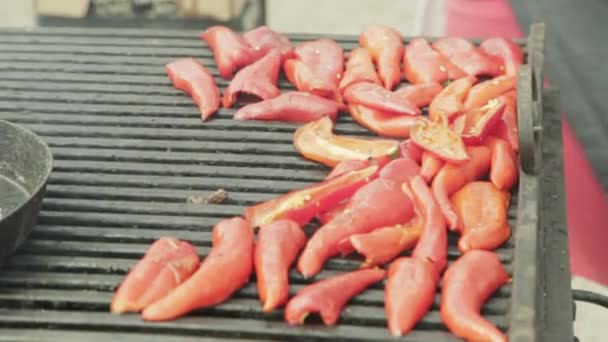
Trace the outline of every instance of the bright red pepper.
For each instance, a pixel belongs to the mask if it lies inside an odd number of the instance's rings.
[[[440,159],[432,153],[425,150],[422,155],[421,162],[420,174],[427,183],[430,183],[445,163],[444,161]]]
[[[330,121],[336,119],[339,109],[339,104],[332,100],[311,94],[302,92],[286,92],[276,97],[263,101],[247,105],[237,110],[234,115],[234,119],[239,120],[260,120],[275,121],[298,122],[308,122],[318,120],[328,115]]]
[[[450,331],[455,335],[470,341],[508,342],[507,337],[496,327],[484,318],[480,313],[482,306],[493,293],[509,281],[509,276],[495,253],[487,251],[476,250],[466,253],[450,266],[445,275],[443,281],[441,300],[441,318]]]
[[[388,271],[388,277],[385,287],[385,310],[389,332],[394,336],[402,336],[410,332],[429,310],[433,303],[439,276],[432,263],[427,262],[426,260],[413,257],[403,257],[394,261],[391,265]]]
[[[344,211],[329,222],[318,229],[309,241],[298,261],[298,270],[306,277],[311,277],[318,273],[327,259],[339,253],[339,242],[353,235],[369,232],[377,228],[394,225],[409,221],[413,215],[413,209],[411,200],[401,189],[401,184],[395,181],[387,179],[376,179],[359,189],[352,197]]]
[[[325,179],[330,179],[347,172],[358,170],[362,168],[370,166],[373,162],[372,158],[365,160],[344,160],[338,163],[327,176]]]
[[[213,52],[220,76],[225,79],[232,78],[234,71],[252,63],[256,58],[256,53],[241,36],[229,28],[224,26],[213,26],[200,34],[200,38],[206,42]]]
[[[145,308],[142,314],[143,319],[149,321],[164,321],[176,318],[194,309],[203,308],[216,305],[226,300],[235,292],[247,283],[253,270],[253,251],[254,235],[251,226],[241,218],[237,217],[220,221],[213,229],[213,246],[209,255],[205,258],[196,272],[186,281],[166,296]]]
[[[487,137],[485,143],[491,150],[492,155],[491,159],[490,180],[499,190],[508,191],[517,183],[519,172],[519,168],[517,156],[509,143],[505,140],[493,137]]]
[[[316,215],[334,207],[342,201],[348,198],[361,187],[376,178],[381,166],[376,164],[359,170],[351,171],[300,190],[295,190],[279,197],[271,200],[254,205],[245,209],[245,218],[255,227],[267,224],[280,219],[287,219],[295,221],[298,225],[304,225],[310,221]]]
[[[415,38],[410,41],[406,48],[403,61],[405,76],[408,81],[414,84],[426,83],[431,82],[442,83],[449,79],[458,79],[465,76],[465,73],[446,58],[433,49],[425,39],[421,38]]]
[[[491,100],[486,104],[481,107],[477,107],[470,109],[459,118],[463,118],[462,128],[459,133],[464,143],[472,145],[481,143],[487,134],[489,134],[500,121],[502,117],[506,105],[505,101],[499,98]]]
[[[385,274],[384,270],[376,268],[377,269],[367,269],[354,271],[322,280],[306,287],[299,292],[288,303],[285,309],[285,319],[288,324],[293,325],[303,325],[307,316],[311,313],[319,313],[325,325],[334,325],[338,320],[342,309],[351,298],[360,293],[373,284],[378,282],[384,278]]]
[[[405,157],[401,157],[391,161],[383,167],[379,174],[378,178],[385,179],[389,179],[401,183],[407,182],[413,177],[420,173],[420,167],[415,161],[410,158]]]
[[[409,137],[411,129],[420,121],[422,117],[404,114],[396,114],[388,113],[362,105],[352,104],[349,107],[349,111],[354,120],[361,125],[367,128],[371,131],[381,136],[396,138],[405,138]]]
[[[253,95],[263,100],[271,99],[280,96],[281,92],[277,86],[280,69],[280,54],[278,49],[273,49],[263,57],[257,61],[245,67],[236,74],[225,91],[223,96],[222,103],[223,107],[228,108],[232,106],[237,100],[237,96],[242,93],[246,94]]]
[[[370,108],[375,109],[391,114],[400,114],[419,115],[421,114],[420,109],[413,104],[410,100],[391,91],[386,89],[379,85],[369,82],[360,82],[351,85],[344,90],[343,97],[349,104],[357,104],[366,106]]]
[[[350,85],[359,82],[369,82],[377,84],[382,84],[377,74],[373,63],[371,55],[366,49],[360,48],[356,48],[350,52],[346,65],[346,69],[344,75],[339,84],[339,89],[342,91]]]
[[[402,87],[395,91],[395,95],[402,96],[410,101],[414,105],[419,108],[429,105],[432,101],[443,89],[442,85],[438,83],[421,83],[419,84],[409,85]]]
[[[464,102],[464,109],[467,110],[485,105],[491,100],[511,90],[515,89],[517,80],[516,77],[512,76],[503,75],[477,84],[471,88]]]
[[[298,90],[312,93],[316,95],[328,98],[335,99],[339,98],[338,85],[344,70],[344,62],[343,49],[334,41],[326,39],[320,39],[318,40],[305,42],[298,45],[295,50],[296,59],[289,59],[284,62],[284,70],[288,79]]]
[[[147,251],[144,257],[134,266],[118,288],[111,304],[111,312],[117,314],[140,311],[147,306],[163,297],[187,279],[198,267],[200,260],[195,247],[188,243],[171,237],[163,237],[154,242]]]
[[[379,76],[382,81],[385,88],[389,90],[400,83],[401,79],[401,61],[404,51],[403,41],[400,32],[393,28],[385,26],[373,25],[366,28],[359,38],[359,44],[370,52],[377,66]]]
[[[497,125],[492,133],[492,134],[509,142],[514,151],[518,152],[519,148],[518,121],[517,106],[517,95],[515,90],[506,93],[499,97],[507,103],[501,120]]]
[[[264,312],[269,312],[286,303],[289,296],[289,271],[291,266],[301,249],[305,246],[307,239],[304,232],[295,222],[288,220],[280,220],[269,224],[261,226],[258,232],[257,241],[255,247],[254,263],[255,267],[259,297],[263,305]]]
[[[402,157],[408,157],[413,160],[420,164],[422,159],[423,149],[422,149],[414,143],[411,139],[406,139],[408,140],[405,140],[400,144],[401,154]]]
[[[220,103],[220,91],[213,77],[209,71],[195,59],[189,58],[182,58],[166,64],[166,71],[175,88],[187,93],[192,97],[199,108],[202,120],[206,120],[219,109]]]
[[[348,204],[348,200],[346,200],[332,208],[328,210],[317,215],[317,219],[322,225],[326,224],[333,219],[343,213],[346,208]]]
[[[482,42],[480,46],[481,50],[490,56],[492,56],[502,61],[502,69],[506,75],[514,76],[518,76],[519,67],[523,62],[523,56],[524,58],[523,50],[513,41],[503,38],[496,37],[488,39]]]
[[[413,127],[410,133],[411,140],[421,148],[434,154],[441,159],[451,163],[462,163],[470,159],[460,136],[451,131],[449,127],[443,122],[432,122],[425,119],[420,121],[419,124]]]
[[[461,165],[445,164],[434,178],[432,185],[433,193],[451,230],[456,230],[458,223],[457,213],[455,213],[449,198],[452,194],[459,190],[468,183],[477,180],[487,174],[490,167],[491,153],[490,149],[485,146],[470,146],[465,149],[470,157],[470,160]]]
[[[480,49],[466,39],[453,37],[449,37],[438,39],[432,44],[433,48],[446,57],[455,65],[467,74],[476,76],[483,75],[495,76],[501,74],[501,63],[495,58],[488,56]]]
[[[248,44],[255,50],[256,59],[262,58],[264,56],[271,50],[275,48],[279,49],[282,61],[294,57],[294,50],[289,38],[282,34],[276,32],[266,26],[260,26],[245,33],[243,37]]]
[[[392,140],[358,138],[343,136],[338,136],[333,133],[334,122],[329,118],[325,117],[315,121],[311,122],[298,128],[294,135],[294,144],[296,148],[305,158],[316,161],[328,166],[333,167],[343,160],[364,160],[370,158],[375,158],[384,156],[395,157],[400,154],[399,143]]]
[[[464,111],[464,101],[466,96],[477,80],[475,76],[467,76],[452,82],[448,85],[434,98],[429,107],[429,115],[432,120],[437,120],[442,117],[446,118],[451,121]]]

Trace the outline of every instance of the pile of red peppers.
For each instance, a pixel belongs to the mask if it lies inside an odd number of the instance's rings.
[[[509,276],[494,251],[511,237],[507,217],[511,189],[516,186],[519,174],[516,91],[516,77],[524,55],[519,45],[501,38],[488,39],[477,46],[461,38],[442,38],[431,43],[419,37],[404,45],[400,33],[393,28],[376,25],[367,28],[359,37],[360,47],[351,51],[345,60],[342,47],[328,38],[292,45],[288,38],[264,26],[240,35],[225,27],[215,26],[200,35],[213,52],[221,78],[232,79],[220,100],[220,91],[211,72],[194,59],[180,59],[165,65],[173,86],[192,95],[205,121],[222,106],[231,108],[244,94],[257,100],[237,110],[233,117],[239,120],[262,120],[304,123],[294,132],[294,145],[303,157],[333,168],[325,180],[244,209],[243,216],[222,220],[213,229],[213,249],[201,262],[194,246],[174,238],[162,238],[156,241],[119,287],[110,307],[113,313],[141,312],[144,320],[157,321],[172,320],[193,310],[221,304],[248,282],[255,271],[259,297],[265,313],[283,306],[287,324],[304,324],[308,315],[316,312],[327,326],[335,324],[348,301],[371,285],[384,281],[387,324],[390,335],[407,335],[430,310],[442,279],[440,307],[442,321],[452,333],[469,341],[507,341],[505,334],[480,315],[482,305],[496,290],[509,281]],[[316,277],[330,257],[358,253],[364,258],[360,269],[318,281],[289,297],[289,273],[293,265],[306,278]],[[340,111],[346,111],[360,124],[383,138],[368,139],[337,135],[332,130]],[[449,267],[447,258],[448,230],[460,235],[458,247],[462,255]],[[282,70],[298,91],[281,93],[277,83]],[[301,227],[317,220],[322,225],[308,238]],[[404,77],[410,84],[397,88]]]

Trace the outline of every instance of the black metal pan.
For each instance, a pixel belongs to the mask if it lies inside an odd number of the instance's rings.
[[[4,263],[5,259],[20,246],[30,233],[37,220],[49,175],[52,169],[52,155],[48,146],[32,132],[16,125],[0,120],[0,266]]]

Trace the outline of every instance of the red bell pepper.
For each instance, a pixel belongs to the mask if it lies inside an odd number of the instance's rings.
[[[443,281],[440,312],[442,320],[452,333],[469,341],[508,342],[507,337],[496,327],[484,318],[480,313],[482,306],[493,293],[509,281],[509,276],[495,253],[487,251],[476,250],[466,253],[450,266],[445,275]]]
[[[422,155],[420,174],[427,183],[430,183],[445,163],[444,161],[440,159],[432,153],[425,150]]]
[[[237,110],[234,115],[234,119],[239,120],[260,120],[275,121],[298,122],[308,122],[318,120],[326,116],[331,120],[335,120],[338,114],[339,108],[339,104],[334,101],[308,93],[300,92],[286,92],[276,97],[263,101],[247,105]]]
[[[388,271],[388,277],[385,287],[385,309],[388,327],[390,334],[394,336],[403,336],[410,332],[429,310],[433,303],[439,276],[432,264],[422,259],[411,257],[403,257],[394,261],[391,265]]]
[[[289,301],[285,309],[285,319],[288,324],[293,325],[303,325],[307,316],[311,313],[319,313],[325,325],[334,325],[338,320],[341,312],[343,308],[350,299],[360,293],[373,284],[378,282],[384,278],[385,274],[384,270],[378,268],[354,271],[322,280],[308,286],[299,291],[296,296]]]
[[[495,76],[501,74],[501,63],[495,58],[488,56],[480,49],[466,39],[453,37],[437,39],[432,45],[435,50],[449,59],[455,65],[467,74],[476,76],[483,75]]]
[[[379,85],[368,82],[360,82],[351,85],[344,90],[343,97],[349,104],[357,104],[366,106],[370,108],[375,109],[391,114],[400,114],[419,115],[421,114],[420,109],[411,102],[406,97],[397,95],[397,94],[386,89]]]
[[[248,44],[255,50],[256,59],[262,58],[264,56],[270,51],[275,48],[279,49],[282,61],[294,57],[294,49],[288,37],[282,34],[276,32],[266,26],[260,26],[245,33],[243,37]]]
[[[518,119],[517,108],[517,95],[515,90],[512,90],[499,97],[506,102],[506,106],[501,120],[497,125],[492,133],[495,136],[508,141],[515,152],[519,151]]]
[[[339,89],[342,91],[350,85],[359,82],[369,82],[377,84],[382,84],[377,74],[373,63],[371,55],[366,49],[360,48],[356,48],[350,52],[346,65],[346,69],[344,75],[339,84]]]
[[[498,247],[508,239],[510,235],[510,230],[507,220],[507,213],[510,197],[509,193],[498,190],[492,183],[483,181],[476,181],[468,184],[452,195],[451,200],[453,206],[458,217],[458,229],[462,235],[459,241],[458,246],[461,252],[465,253],[471,250],[476,249],[492,250]]]
[[[496,37],[488,39],[482,42],[480,46],[481,50],[490,56],[492,56],[502,61],[502,69],[506,75],[514,76],[518,75],[519,68],[523,61],[524,54],[522,49],[513,41],[503,38]]]
[[[384,179],[389,179],[401,183],[407,182],[413,177],[420,173],[420,167],[413,159],[402,157],[391,161],[383,167],[379,174],[379,178]]]
[[[415,144],[411,139],[406,139],[408,140],[405,140],[400,144],[401,154],[402,157],[407,157],[415,161],[420,164],[422,159],[423,149],[422,149]]]
[[[461,165],[445,164],[435,177],[432,184],[432,188],[435,198],[441,209],[450,229],[455,230],[458,224],[458,218],[451,204],[449,197],[468,183],[477,180],[485,175],[490,168],[491,152],[489,148],[485,146],[470,146],[466,148],[467,153],[470,157],[470,160]]]
[[[344,70],[344,62],[343,49],[334,41],[326,39],[321,39],[313,41],[305,42],[298,45],[295,50],[295,59],[287,59],[284,63],[284,70],[288,79],[298,90],[311,93],[320,96],[333,99],[339,98],[338,85]]]
[[[304,232],[295,222],[288,220],[280,220],[269,224],[261,226],[258,232],[257,242],[255,246],[254,259],[259,297],[263,305],[264,312],[269,312],[286,303],[289,296],[289,272],[291,265],[295,260],[301,249],[305,246],[307,239]]]
[[[162,237],[153,243],[147,251],[144,257],[134,266],[118,288],[111,304],[111,312],[117,314],[128,312],[137,312],[163,297],[187,279],[198,268],[200,260],[195,247],[188,243],[171,237]]]
[[[451,131],[449,127],[443,122],[433,122],[425,119],[420,121],[419,124],[413,127],[410,133],[411,140],[421,148],[434,154],[439,158],[450,163],[463,163],[469,159],[465,146],[460,137],[460,136]]]
[[[388,113],[362,105],[356,104],[351,104],[349,107],[349,111],[354,120],[362,126],[366,127],[371,131],[381,136],[396,138],[405,138],[409,137],[411,129],[420,121],[422,117],[404,114],[396,114]]]
[[[333,133],[333,128],[334,124],[330,118],[325,117],[315,121],[311,122],[298,128],[294,135],[294,144],[296,148],[305,158],[310,159],[331,167],[336,166],[340,161],[347,160],[364,160],[370,158],[375,158],[384,156],[395,157],[400,154],[398,142],[391,140],[358,138],[343,136],[338,136]]]
[[[327,176],[325,179],[330,179],[340,175],[344,173],[356,170],[370,166],[374,160],[370,158],[366,160],[344,160],[338,163]]]
[[[220,91],[211,73],[202,65],[194,59],[190,58],[182,58],[166,64],[166,71],[175,88],[187,93],[192,97],[199,108],[202,120],[206,120],[219,109],[220,103]]]
[[[288,219],[294,221],[301,226],[306,224],[316,215],[334,207],[342,201],[348,198],[365,184],[376,178],[381,166],[376,164],[365,168],[348,172],[343,174],[300,190],[295,190],[279,197],[271,200],[254,205],[245,209],[245,218],[255,227],[267,224],[280,219]]]
[[[225,79],[232,78],[234,71],[239,69],[255,61],[256,53],[241,36],[229,28],[224,26],[213,26],[200,34],[200,38],[207,43],[212,51],[221,77]]]
[[[348,204],[348,200],[346,200],[332,208],[328,210],[317,215],[317,219],[322,225],[326,224],[333,219],[338,216],[345,211]]]
[[[470,109],[462,116],[463,122],[462,130],[459,132],[462,139],[466,144],[472,145],[481,143],[487,134],[491,132],[501,119],[506,105],[505,101],[499,98],[491,100],[483,106]]]
[[[517,183],[519,172],[519,168],[517,156],[510,144],[505,140],[493,137],[487,137],[485,143],[491,150],[492,155],[491,159],[490,180],[499,190],[508,191]]]
[[[378,74],[385,88],[389,90],[400,83],[401,79],[401,61],[404,51],[403,41],[400,32],[393,28],[385,26],[373,25],[366,28],[359,38],[359,44],[370,52],[376,64],[378,70]]]
[[[464,105],[463,103],[466,96],[477,80],[474,76],[467,76],[452,82],[441,91],[431,102],[429,108],[429,115],[432,120],[438,120],[441,116],[451,121],[464,111]]]
[[[253,251],[254,235],[251,227],[243,218],[237,217],[220,221],[213,229],[213,246],[211,251],[194,274],[182,284],[164,297],[145,308],[142,314],[143,319],[149,321],[164,321],[176,318],[194,309],[209,307],[220,303],[226,300],[235,292],[247,283],[253,270]]]
[[[282,94],[277,86],[280,69],[280,54],[278,49],[273,49],[267,53],[264,57],[240,70],[229,84],[223,95],[222,104],[224,108],[230,108],[237,100],[237,96],[242,93],[256,96],[263,100],[272,99]]]
[[[353,235],[369,232],[377,228],[394,225],[409,221],[413,215],[413,207],[410,199],[401,189],[401,184],[395,181],[387,179],[376,179],[359,189],[353,196],[344,211],[329,222],[318,229],[309,241],[298,261],[297,268],[304,277],[311,277],[318,273],[327,259],[339,253],[339,242]]]
[[[410,41],[406,48],[403,61],[405,76],[408,81],[414,84],[429,83],[429,82],[442,83],[449,79],[459,79],[466,75],[463,71],[452,63],[446,58],[433,49],[425,39],[421,38],[415,38]]]
[[[464,102],[464,109],[467,110],[477,107],[483,106],[491,100],[511,90],[515,89],[517,80],[515,76],[511,76],[503,75],[477,84],[471,88]]]
[[[421,83],[419,84],[409,85],[402,87],[395,91],[395,95],[402,96],[410,101],[414,105],[419,108],[429,105],[432,101],[443,89],[442,85],[438,83]]]

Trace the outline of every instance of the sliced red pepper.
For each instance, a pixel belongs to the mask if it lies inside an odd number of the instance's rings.
[[[491,100],[511,90],[515,89],[516,85],[516,77],[504,75],[477,84],[471,88],[464,102],[464,109],[467,110],[477,107],[483,106]]]
[[[212,26],[200,34],[200,38],[207,43],[212,51],[221,77],[225,79],[232,78],[234,71],[252,63],[256,58],[255,52],[242,37],[228,27],[222,26]]]
[[[306,287],[299,292],[288,303],[285,309],[285,319],[288,324],[293,325],[303,325],[307,316],[311,313],[319,313],[325,325],[334,325],[338,320],[342,309],[351,298],[360,293],[373,284],[378,282],[384,278],[385,274],[384,270],[376,268],[372,269],[359,270],[343,274],[322,280]]]
[[[251,226],[241,218],[237,217],[220,221],[213,229],[213,246],[209,255],[205,258],[196,272],[187,280],[164,297],[145,308],[142,314],[143,319],[149,321],[164,321],[176,318],[192,310],[216,305],[226,300],[235,292],[247,283],[253,270],[253,251],[254,235]]]
[[[420,163],[422,158],[423,150],[418,146],[414,143],[413,143],[411,139],[406,139],[408,140],[405,140],[400,144],[401,154],[402,157],[408,157],[418,163]]]
[[[442,320],[452,333],[469,341],[479,341],[508,342],[507,337],[496,327],[484,318],[480,313],[482,306],[494,292],[509,281],[509,276],[495,252],[477,250],[466,253],[450,266],[445,275],[443,281],[440,312]]]
[[[339,253],[339,242],[355,234],[366,233],[378,228],[394,225],[409,221],[413,215],[413,209],[411,200],[401,189],[401,184],[392,180],[384,179],[376,179],[359,189],[353,196],[344,211],[329,222],[318,229],[309,241],[298,261],[297,267],[301,274],[307,277],[313,276],[319,272],[327,259]]]
[[[300,190],[295,190],[279,197],[271,200],[254,205],[245,209],[245,218],[255,227],[267,224],[280,219],[287,219],[295,221],[298,225],[304,225],[310,221],[314,216],[334,207],[343,200],[348,198],[365,184],[376,177],[381,167],[378,165],[372,165],[365,168],[348,172],[343,174]]]
[[[403,336],[410,332],[419,321],[424,317],[431,307],[433,303],[439,276],[432,264],[423,259],[408,257],[403,257],[394,261],[391,265],[388,271],[388,277],[385,287],[385,309],[388,327],[390,334],[394,336]]]
[[[482,42],[480,46],[481,50],[490,56],[492,56],[502,61],[502,69],[506,75],[514,76],[518,75],[519,68],[523,61],[524,54],[522,49],[514,42],[508,39],[496,37],[488,39]]]
[[[320,96],[333,99],[339,98],[338,89],[338,85],[344,70],[344,62],[343,49],[334,41],[326,39],[320,39],[313,41],[305,42],[298,45],[295,50],[296,59],[287,59],[284,64],[285,73],[288,79],[298,90],[311,93]]]
[[[439,122],[433,122],[426,120],[420,120],[419,124],[412,128],[410,135],[411,140],[424,150],[431,152],[441,159],[451,163],[463,163],[469,159],[463,143],[460,136],[451,131],[445,123]]]
[[[403,96],[400,96],[395,93],[388,90],[379,85],[368,82],[360,82],[351,85],[344,90],[343,97],[349,104],[357,104],[362,105],[388,113],[399,114],[420,115],[421,113],[420,109],[413,104],[410,100]]]
[[[371,55],[366,49],[360,48],[356,48],[350,52],[346,65],[346,69],[343,77],[339,84],[339,88],[341,91],[350,85],[359,82],[369,82],[377,84],[382,84],[377,74],[373,63]]]
[[[501,120],[495,128],[492,134],[509,142],[514,151],[517,152],[519,149],[518,120],[517,107],[517,95],[515,90],[509,92],[499,97],[507,103]]]
[[[310,159],[331,167],[336,166],[340,161],[347,160],[364,160],[370,158],[375,158],[385,156],[395,157],[400,154],[398,142],[391,140],[358,138],[343,136],[338,136],[333,133],[334,122],[329,118],[325,117],[315,121],[311,122],[297,129],[294,135],[294,144],[296,148],[305,158]]]
[[[269,312],[286,303],[289,296],[289,271],[291,266],[301,249],[305,246],[307,239],[304,232],[295,222],[288,220],[280,220],[269,224],[261,226],[258,232],[257,241],[255,247],[254,263],[255,267],[259,297],[263,305],[264,312]]]
[[[420,173],[420,167],[413,159],[402,157],[397,159],[393,160],[383,167],[379,174],[379,178],[384,179],[389,179],[395,181],[399,183],[403,183],[409,181],[413,177]]]
[[[490,149],[485,146],[468,146],[466,150],[471,159],[462,165],[445,164],[435,177],[432,184],[432,188],[435,198],[441,209],[450,229],[455,230],[458,224],[458,218],[451,204],[449,197],[468,183],[479,179],[487,173],[490,167],[491,153]]]
[[[359,44],[370,52],[377,66],[379,76],[385,88],[389,90],[400,83],[401,79],[401,61],[404,51],[404,46],[402,37],[399,31],[390,27],[377,25],[373,25],[366,28],[359,38]]]
[[[472,108],[465,113],[462,117],[464,117],[462,131],[460,131],[460,136],[465,144],[480,144],[488,133],[490,133],[501,120],[506,104],[504,100],[499,98],[491,100],[486,104],[481,107]]]
[[[248,44],[255,50],[256,59],[262,58],[264,56],[270,51],[275,48],[279,49],[282,61],[294,57],[294,49],[288,37],[282,34],[276,32],[266,26],[260,26],[245,33],[243,37]]]
[[[326,179],[330,179],[342,174],[348,172],[361,169],[367,167],[372,164],[373,159],[369,159],[365,160],[345,160],[338,163],[327,176]]]
[[[464,111],[464,99],[477,80],[474,76],[467,76],[452,82],[443,89],[431,102],[429,108],[429,115],[432,120],[437,120],[441,117],[447,118],[450,122],[451,121]]]
[[[326,224],[333,219],[338,216],[345,211],[348,204],[348,200],[342,202],[334,207],[318,215],[317,214],[317,219],[322,225]]]
[[[429,105],[432,101],[443,89],[442,85],[438,83],[422,83],[418,84],[410,85],[397,89],[395,92],[398,96],[402,96],[410,101],[414,105],[419,108]]]
[[[427,183],[430,183],[445,163],[444,161],[440,159],[432,153],[425,150],[422,155],[420,174]]]
[[[225,91],[223,96],[222,103],[223,107],[228,108],[232,106],[237,100],[237,96],[241,93],[254,95],[263,100],[272,99],[282,94],[277,86],[280,69],[280,54],[278,49],[273,49],[263,57],[257,61],[245,67],[237,73]]]
[[[371,108],[363,105],[351,104],[349,107],[349,111],[354,120],[361,125],[367,128],[371,131],[381,136],[396,138],[405,138],[409,137],[411,129],[420,121],[422,117],[404,114],[397,114],[387,113],[374,108]]]
[[[302,92],[286,92],[276,97],[263,101],[247,105],[237,110],[234,115],[234,119],[239,120],[258,120],[275,121],[298,122],[308,122],[318,120],[328,115],[330,121],[336,119],[339,109],[339,104],[332,100],[311,94]]]
[[[495,58],[488,56],[480,49],[466,39],[453,37],[447,37],[436,40],[432,45],[435,50],[446,57],[455,65],[467,74],[476,76],[481,75],[495,76],[501,74],[501,63]]]
[[[189,94],[198,106],[200,111],[202,120],[206,120],[219,109],[220,103],[220,91],[213,77],[209,71],[195,59],[189,58],[185,58],[176,60],[167,64],[166,69],[168,76],[172,82],[174,87]]]
[[[117,314],[128,312],[137,312],[163,297],[187,279],[199,266],[199,256],[194,246],[186,242],[170,237],[162,237],[152,244],[142,259],[134,266],[118,288],[111,304],[111,312]]]
[[[466,75],[463,71],[452,63],[446,58],[433,49],[425,39],[421,38],[415,38],[410,41],[406,48],[403,61],[405,76],[408,81],[414,84],[429,83],[429,82],[442,83],[449,79],[459,79]]]
[[[492,154],[491,161],[490,180],[499,190],[508,191],[517,183],[519,172],[518,160],[515,152],[507,141],[493,137],[487,137],[485,143],[490,149]]]

